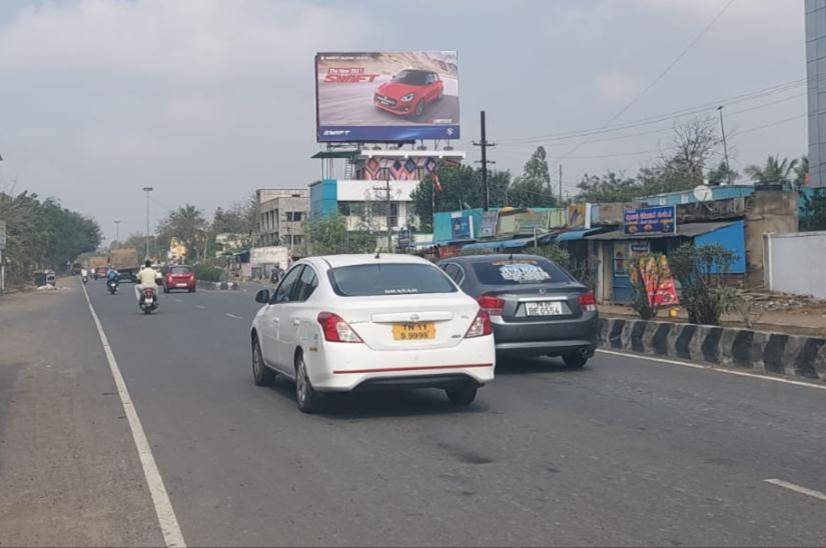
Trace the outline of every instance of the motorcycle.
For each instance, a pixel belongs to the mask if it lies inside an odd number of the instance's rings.
[[[139,306],[144,313],[148,315],[152,313],[152,311],[156,310],[158,306],[158,300],[155,288],[153,287],[146,287],[141,290],[141,296]]]
[[[109,291],[112,295],[116,294],[118,287],[118,281],[114,279],[107,281],[107,286]]]
[[[87,284],[88,280],[88,276],[84,275],[83,277],[82,275],[82,282],[83,284]]]

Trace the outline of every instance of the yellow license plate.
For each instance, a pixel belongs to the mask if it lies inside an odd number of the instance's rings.
[[[393,325],[393,339],[399,341],[435,339],[436,331],[434,322],[422,322],[420,323],[398,323]]]

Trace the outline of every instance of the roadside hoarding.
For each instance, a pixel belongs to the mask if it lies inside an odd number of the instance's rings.
[[[629,235],[644,234],[667,233],[676,233],[677,224],[676,221],[676,206],[671,205],[667,206],[658,206],[645,208],[625,209],[623,216],[623,233]]]
[[[451,240],[456,241],[473,240],[473,217],[468,216],[466,217],[457,217],[451,218]]]
[[[401,142],[423,139],[459,139],[458,57],[456,51],[412,51],[408,52],[323,52],[315,55],[317,142]]]
[[[490,210],[482,213],[482,219],[479,234],[480,238],[490,238],[495,237],[498,218],[498,210]]]
[[[568,206],[567,211],[567,223],[569,228],[587,229],[591,228],[591,203],[573,203]]]

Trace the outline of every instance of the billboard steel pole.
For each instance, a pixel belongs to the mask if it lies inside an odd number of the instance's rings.
[[[481,140],[478,142],[473,142],[473,146],[481,146],[481,161],[477,162],[481,164],[482,189],[483,207],[484,211],[489,211],[489,193],[487,175],[487,164],[496,162],[487,159],[487,148],[495,146],[495,144],[487,142],[486,137],[486,124],[485,111],[480,111],[480,120]]]

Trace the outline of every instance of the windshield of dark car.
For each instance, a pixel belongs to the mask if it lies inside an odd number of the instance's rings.
[[[191,270],[187,267],[176,266],[171,268],[170,271],[171,274],[177,274],[175,275],[184,274],[189,274]]]
[[[394,264],[371,264],[340,267],[332,269],[329,274],[333,289],[339,296],[376,296],[414,294],[449,293],[456,292],[456,288],[440,270],[433,266],[421,264]]]
[[[493,260],[473,263],[472,267],[480,283],[486,285],[512,285],[555,282],[568,282],[572,281],[569,275],[549,260],[538,258],[520,258],[511,260]]]
[[[393,79],[393,81],[410,85],[423,85],[427,84],[427,77],[429,73],[422,71],[403,70],[396,75]]]

